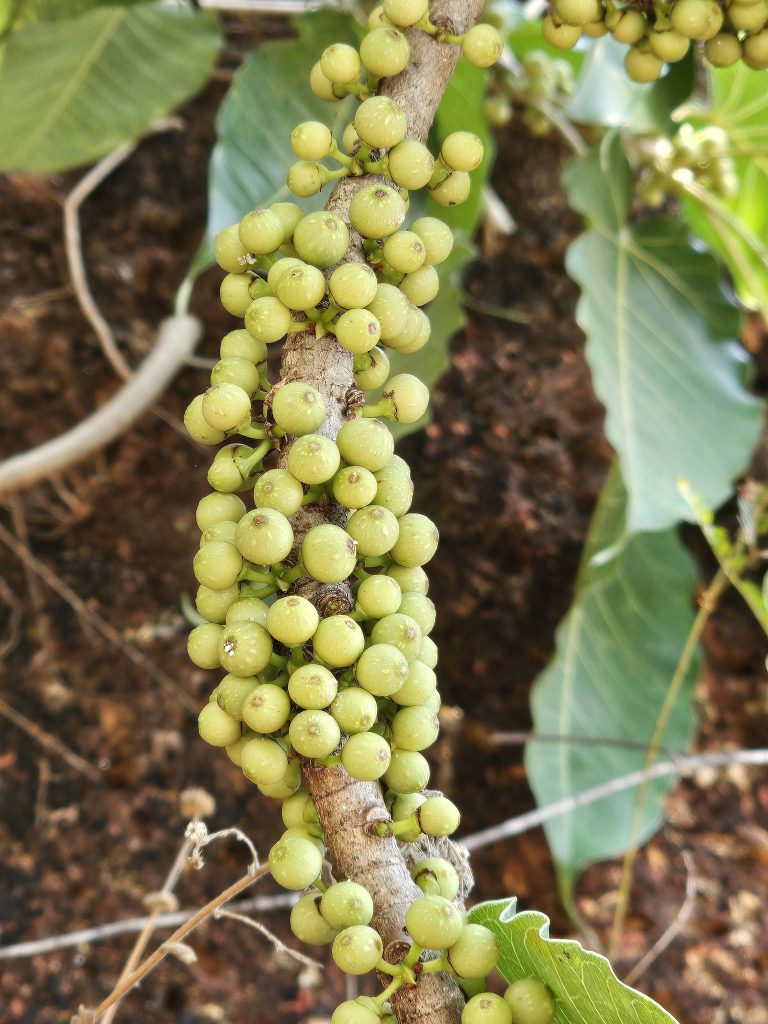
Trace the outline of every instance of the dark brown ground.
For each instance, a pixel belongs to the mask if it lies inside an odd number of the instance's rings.
[[[520,225],[511,241],[491,244],[466,279],[473,296],[531,314],[531,327],[477,314],[453,347],[453,367],[435,392],[435,423],[400,447],[416,471],[418,507],[439,520],[443,541],[431,573],[439,614],[442,696],[464,712],[441,783],[461,804],[468,833],[532,806],[517,748],[489,750],[484,739],[492,728],[527,728],[529,685],[551,655],[554,628],[567,607],[588,519],[609,458],[572,313],[577,293],[562,271],[564,249],[579,227],[557,186],[564,153],[554,140],[535,140],[514,126],[505,131],[494,184]],[[242,826],[264,852],[277,835],[279,813],[227,761],[198,741],[193,717],[43,585],[27,578],[17,559],[0,545],[1,572],[21,617],[2,675],[4,700],[103,770],[103,783],[93,784],[1,717],[0,934],[4,945],[140,914],[143,895],[159,886],[183,834],[177,794],[187,785],[205,786],[218,800],[212,827]],[[27,528],[32,551],[96,611],[199,699],[211,682],[186,662],[179,592],[194,590],[189,561],[197,542],[193,507],[205,489],[202,458],[182,437],[149,413],[128,436],[66,478],[66,487],[38,486],[2,519],[15,533]],[[680,785],[669,805],[669,823],[641,856],[620,969],[639,958],[675,916],[685,893],[684,849],[694,856],[699,892],[694,915],[668,951],[647,972],[640,984],[687,1024],[767,1024],[768,935],[763,910],[768,894],[768,786],[765,774],[749,769]],[[116,380],[70,293],[61,239],[60,201],[77,175],[46,180],[17,178],[0,182],[1,348],[2,454],[23,450],[72,425],[115,390]],[[195,249],[204,218],[206,169],[221,81],[184,111],[186,130],[149,139],[89,200],[83,214],[85,249],[94,291],[130,362],[141,360]],[[123,1005],[120,1020],[159,1024],[228,1020],[258,1024],[327,1020],[344,984],[332,967],[321,980],[274,953],[261,937],[220,921],[193,938],[200,961],[192,968],[168,961]],[[739,603],[728,599],[708,633],[709,663],[700,688],[701,748],[764,745],[768,715],[763,638]],[[80,1002],[94,1005],[111,989],[132,940],[124,937],[32,959],[0,961],[0,1023],[44,1024],[65,1021]],[[477,899],[511,894],[551,915],[555,934],[572,934],[557,899],[551,863],[540,832],[476,855]],[[184,878],[181,905],[192,907],[233,881],[246,862],[240,849],[225,842],[211,850],[205,871]],[[618,866],[592,867],[581,886],[581,911],[603,937],[611,918]],[[216,275],[209,275],[195,292],[194,310],[206,320],[209,352],[228,325],[216,302]],[[162,402],[178,416],[205,381],[202,371],[187,370]],[[286,915],[274,914],[266,922],[287,938]],[[4,602],[0,625],[12,624]]]

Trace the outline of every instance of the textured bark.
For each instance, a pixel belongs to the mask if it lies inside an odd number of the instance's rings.
[[[370,824],[388,818],[380,784],[353,781],[340,766],[330,768],[310,762],[305,764],[305,774],[325,832],[328,855],[336,878],[352,878],[370,891],[375,907],[372,924],[381,936],[394,961],[403,956],[404,922],[407,907],[422,893],[413,883],[396,841],[372,836]],[[340,348],[331,334],[318,339],[314,334],[302,333],[290,336],[285,343],[281,369],[281,381],[298,380],[309,382],[325,396],[329,412],[321,432],[334,438],[359,396],[354,384],[351,355]],[[460,47],[439,43],[424,32],[408,30],[412,60],[401,74],[383,82],[380,92],[398,101],[407,113],[409,137],[425,143],[443,92],[460,56]],[[464,1000],[458,986],[447,974],[439,973],[422,976],[414,987],[400,989],[391,1000],[399,1024],[458,1024]],[[445,31],[460,34],[473,24],[483,7],[483,0],[439,0],[431,5],[431,21]],[[326,206],[348,223],[348,208],[353,195],[362,186],[381,179],[367,176],[343,179],[335,188]],[[329,589],[303,580],[294,587],[321,607],[335,596],[324,592]],[[350,227],[350,248],[345,259],[364,260],[360,236]],[[331,522],[337,517],[331,507],[324,512]]]

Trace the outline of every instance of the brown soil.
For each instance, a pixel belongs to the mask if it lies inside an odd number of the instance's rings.
[[[529,686],[551,655],[555,626],[566,610],[589,517],[610,457],[573,316],[576,291],[562,270],[565,247],[580,229],[557,185],[566,154],[555,139],[533,139],[515,124],[504,132],[494,184],[518,222],[519,232],[507,241],[485,239],[485,256],[468,272],[466,285],[472,296],[529,314],[526,327],[477,313],[453,345],[453,366],[436,391],[434,423],[400,447],[415,469],[418,507],[438,520],[444,538],[430,575],[439,612],[441,690],[456,728],[438,752],[438,781],[461,803],[468,832],[532,806],[517,748],[488,749],[491,728],[527,728]],[[4,945],[137,915],[144,895],[160,885],[183,835],[177,795],[185,786],[204,786],[218,801],[211,827],[241,826],[264,852],[277,835],[279,813],[220,756],[198,742],[193,717],[2,548],[1,638],[16,622],[4,599],[20,614],[2,674],[4,700],[101,770],[102,783],[93,783],[1,717],[0,934]],[[190,558],[197,541],[193,512],[204,487],[203,457],[177,433],[150,413],[132,432],[62,481],[30,490],[2,519],[69,587],[200,701],[211,681],[186,661],[179,591],[192,592]],[[669,822],[641,855],[620,969],[639,959],[674,917],[685,895],[684,849],[693,855],[700,892],[692,918],[639,984],[687,1023],[768,1022],[768,934],[762,909],[767,896],[768,790],[764,775],[750,769],[679,785],[669,805]],[[1,452],[22,451],[76,422],[118,386],[70,291],[62,244],[60,202],[78,175],[43,180],[19,177],[0,182],[0,242],[5,308],[0,312]],[[146,352],[198,242],[204,217],[207,162],[224,85],[218,81],[183,111],[185,131],[152,137],[87,202],[83,215],[85,250],[94,292],[132,364]],[[276,953],[260,936],[220,920],[192,939],[199,959],[192,968],[168,960],[124,1006],[121,1019],[184,1024],[223,1020],[268,1024],[327,1019],[344,992],[343,978],[331,967],[322,977]],[[708,633],[709,663],[700,686],[701,747],[761,745],[768,721],[762,637],[738,602],[728,600]],[[80,1003],[94,1005],[111,989],[132,941],[125,937],[33,958],[0,962],[0,1021],[41,1024],[65,1021]],[[555,934],[574,933],[558,904],[554,876],[543,835],[534,832],[476,855],[477,900],[513,893],[552,916]],[[195,906],[233,880],[246,864],[242,847],[226,841],[211,848],[204,871],[186,876],[179,891],[182,906]],[[592,867],[581,886],[580,910],[603,937],[612,913],[618,866]],[[215,273],[195,290],[194,309],[206,322],[209,353],[228,324],[216,301]],[[201,370],[183,372],[162,403],[177,416],[205,380]],[[288,939],[285,915],[273,913],[264,921]]]

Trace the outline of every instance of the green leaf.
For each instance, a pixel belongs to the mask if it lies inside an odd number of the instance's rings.
[[[32,23],[9,36],[0,75],[0,171],[19,170],[47,173],[69,168],[94,160],[120,144],[136,138],[157,118],[167,113],[199,89],[211,72],[220,41],[217,23],[212,14],[158,4],[130,8],[118,7],[102,8],[66,21]]]
[[[712,195],[712,203],[705,205],[690,195],[684,196],[683,209],[690,227],[724,258],[733,277],[739,296],[746,305],[759,309],[764,317],[768,317],[768,205],[765,200],[768,189],[768,109],[766,105],[764,76],[740,63],[732,68],[709,68],[712,101],[708,110],[693,119],[698,126],[714,125],[728,135],[734,155],[734,167],[738,184],[731,199]]]
[[[739,315],[722,290],[718,265],[711,255],[693,248],[683,226],[669,219],[650,220],[638,225],[620,224],[626,209],[625,172],[620,155],[608,139],[601,149],[599,161],[594,152],[569,166],[564,179],[572,203],[577,209],[589,212],[594,226],[569,247],[566,269],[583,290],[576,316],[587,337],[586,353],[597,394],[606,407],[606,435],[621,457],[622,471],[629,494],[627,532],[660,530],[692,515],[678,488],[678,477],[684,476],[706,504],[716,508],[730,495],[732,479],[747,465],[760,431],[761,403],[745,389],[746,355],[738,344]]]
[[[609,35],[591,41],[574,93],[565,108],[565,114],[570,120],[580,123],[623,128],[635,132],[667,130],[671,127],[671,114],[691,93],[694,82],[694,67],[691,60],[682,61],[672,67],[663,79],[651,85],[639,84],[628,79],[623,63],[627,48]]]
[[[530,977],[537,977],[550,989],[555,999],[554,1024],[676,1024],[675,1019],[654,1001],[619,981],[606,958],[599,954],[584,950],[577,941],[549,938],[549,918],[536,910],[517,912],[515,898],[479,904],[471,909],[468,916],[471,922],[481,924],[491,930],[500,940],[499,970],[508,983]]]
[[[573,605],[557,630],[555,658],[536,680],[530,701],[536,733],[570,736],[619,738],[648,743],[693,622],[692,593],[697,573],[675,530],[627,536],[627,498],[618,467],[614,467],[604,488],[589,532]],[[570,906],[575,877],[587,864],[623,853],[631,838],[636,787],[550,821],[545,827],[559,875],[564,902]],[[527,777],[540,807],[644,767],[646,750],[565,742],[529,743],[526,753]],[[690,697],[698,668],[692,662],[664,733],[662,745],[684,748],[696,720]],[[650,783],[634,840],[641,843],[658,828],[662,817],[661,798],[670,784],[667,779]]]
[[[217,122],[217,142],[212,156],[209,177],[209,234],[212,238],[223,228],[239,220],[251,209],[290,199],[311,210],[323,204],[317,197],[307,200],[296,199],[286,187],[287,170],[297,159],[290,146],[290,131],[303,120],[319,120],[340,133],[349,118],[352,100],[329,104],[317,98],[310,91],[308,80],[309,71],[323,49],[333,41],[357,43],[355,21],[348,15],[322,11],[297,17],[294,22],[299,34],[298,40],[282,40],[261,45],[243,62],[221,107]]]

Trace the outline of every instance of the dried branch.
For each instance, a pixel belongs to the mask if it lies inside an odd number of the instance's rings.
[[[268,939],[277,953],[285,955],[304,965],[318,969],[322,969],[323,965],[318,961],[304,954],[285,945],[278,937],[259,921],[235,911],[221,909],[215,913],[216,919],[227,918],[243,924],[253,929]]]
[[[72,768],[92,781],[98,783],[102,781],[102,775],[98,769],[72,750],[62,741],[55,736],[47,732],[15,709],[0,697],[0,716],[5,718],[32,738],[49,753],[62,759]]]
[[[395,840],[375,838],[368,829],[373,821],[388,818],[380,785],[352,780],[342,768],[309,763],[305,772],[326,838],[327,852],[336,878],[352,878],[370,891],[375,907],[372,923],[387,947],[405,937],[404,920],[408,905],[422,894],[413,882]],[[404,72],[384,81],[380,92],[397,101],[407,113],[408,137],[425,143],[441,98],[460,55],[459,47],[439,43],[420,30],[407,30],[412,58]],[[330,333],[319,339],[314,335],[301,333],[289,336],[285,344],[281,369],[282,380],[298,379],[313,384],[325,397],[328,414],[322,430],[327,436],[335,437],[348,414],[348,399],[354,392],[352,356],[341,348]],[[401,988],[392,999],[392,1008],[400,1024],[458,1024],[464,999],[454,981],[445,974],[437,973],[422,977],[417,986]],[[452,33],[462,34],[474,23],[483,6],[482,0],[439,0],[431,5],[430,19]],[[341,180],[326,205],[350,226],[351,247],[346,258],[363,261],[365,257],[360,237],[349,223],[348,210],[352,198],[361,187],[380,179],[365,176]],[[316,605],[322,602],[322,595],[313,594]]]

